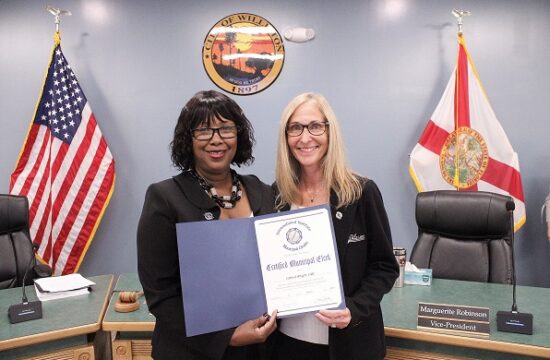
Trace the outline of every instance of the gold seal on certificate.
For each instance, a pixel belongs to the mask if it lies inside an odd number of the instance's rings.
[[[278,318],[323,309],[343,307],[344,303],[338,259],[331,219],[331,215],[328,207],[317,207],[281,213],[276,217],[265,218],[254,222],[262,275],[268,311],[278,310]]]

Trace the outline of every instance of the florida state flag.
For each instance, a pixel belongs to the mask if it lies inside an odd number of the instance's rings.
[[[514,221],[515,231],[525,223],[526,217],[523,190],[517,153],[515,153],[488,100],[465,44],[463,36],[459,33],[458,40],[459,44],[457,64],[441,99],[418,142],[411,153],[409,172],[419,191],[425,191],[445,189],[455,189],[459,191],[486,191],[510,195],[515,202]]]

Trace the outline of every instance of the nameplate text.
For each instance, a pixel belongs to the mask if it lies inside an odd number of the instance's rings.
[[[490,308],[476,307],[460,305],[435,304],[427,303],[418,303],[417,326],[418,329],[461,335],[472,336],[488,336],[490,333]]]

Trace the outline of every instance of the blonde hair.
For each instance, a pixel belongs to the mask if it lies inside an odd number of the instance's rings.
[[[286,205],[301,203],[301,195],[298,187],[301,173],[301,167],[290,151],[288,145],[286,131],[287,124],[298,107],[308,102],[312,102],[316,104],[328,123],[328,150],[322,161],[323,177],[324,183],[335,192],[338,198],[337,208],[349,205],[360,198],[362,191],[362,185],[360,179],[355,175],[347,164],[341,132],[337,118],[329,103],[322,95],[314,93],[303,93],[291,100],[282,113],[279,129],[276,168],[276,180],[279,191],[276,206],[279,210]]]

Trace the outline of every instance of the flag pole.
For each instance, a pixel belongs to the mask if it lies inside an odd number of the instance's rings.
[[[456,70],[455,85],[455,126],[456,130],[455,147],[455,171],[453,184],[458,191],[460,188],[460,128],[458,125],[458,113],[457,98],[459,95],[458,87],[459,81],[459,76],[458,65]],[[463,10],[453,9],[452,14],[457,18],[458,33],[459,43],[463,33],[463,20],[464,16],[470,16],[471,12],[467,10]]]
[[[48,5],[46,8],[54,17],[55,28],[56,28],[54,37],[56,45],[60,43],[60,35],[59,28],[61,17],[65,15],[70,16],[73,14],[68,10],[61,10],[63,9],[53,7]]]

